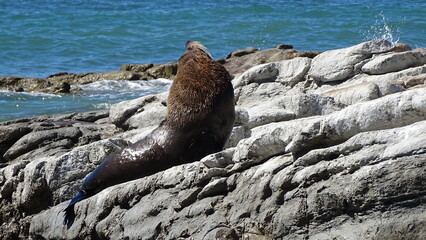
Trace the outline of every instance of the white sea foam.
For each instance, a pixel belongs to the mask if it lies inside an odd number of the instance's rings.
[[[116,94],[134,92],[155,93],[163,91],[167,91],[170,86],[172,81],[168,79],[157,79],[153,80],[145,81],[147,80],[128,81],[106,80],[94,82],[89,84],[79,85],[73,85],[73,87],[77,87],[83,89],[83,95],[93,95],[106,93],[111,94]]]
[[[113,105],[115,104],[112,103],[100,103],[96,104],[93,104],[93,108],[96,109],[108,109]]]
[[[60,98],[63,96],[49,93],[31,92],[18,92],[1,89],[0,88],[0,93],[5,96],[21,96],[38,97],[46,97],[53,98],[51,97]]]

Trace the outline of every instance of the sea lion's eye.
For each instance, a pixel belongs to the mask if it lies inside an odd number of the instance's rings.
[[[192,47],[188,47],[187,50],[192,50],[193,48]]]

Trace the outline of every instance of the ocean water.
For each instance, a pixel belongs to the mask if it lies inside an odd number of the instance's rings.
[[[46,77],[57,72],[77,73],[111,71],[118,70],[121,64],[136,63],[163,63],[177,60],[184,51],[184,45],[187,40],[197,40],[206,45],[215,59],[223,58],[231,51],[251,46],[265,49],[280,44],[292,44],[298,51],[313,50],[326,50],[351,46],[367,40],[384,38],[394,42],[402,42],[408,44],[413,48],[426,47],[426,1],[399,1],[395,0],[379,1],[326,0],[262,1],[206,1],[184,0],[143,1],[81,0],[68,1],[64,0],[2,0],[0,4],[0,76]],[[60,113],[108,108],[113,104],[120,101],[167,90],[171,82],[164,80],[151,83],[144,82],[122,83],[116,81],[99,85],[87,86],[80,96],[65,96],[41,94],[16,93],[0,90],[0,121],[43,114]]]

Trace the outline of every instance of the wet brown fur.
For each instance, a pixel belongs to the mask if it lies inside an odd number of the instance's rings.
[[[233,88],[231,82],[232,77],[221,64],[213,60],[205,47],[197,42],[187,42],[185,54],[178,60],[178,72],[170,90],[167,102],[167,118],[150,134],[142,140],[131,145],[114,155],[103,161],[83,182],[81,191],[72,199],[65,211],[64,223],[70,228],[75,218],[74,206],[77,202],[89,197],[110,186],[156,173],[176,165],[196,161],[209,154],[222,150],[229,136],[233,126],[235,117]]]

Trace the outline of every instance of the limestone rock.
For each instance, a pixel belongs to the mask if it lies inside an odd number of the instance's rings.
[[[297,83],[303,80],[306,74],[309,69],[311,64],[311,59],[309,58],[299,57],[294,59],[280,62],[278,79],[276,80],[278,81],[285,84],[292,86],[292,87]]]
[[[344,80],[350,77],[353,73],[354,65],[370,57],[374,54],[388,52],[392,50],[392,44],[385,40],[376,40],[363,43],[348,48],[326,51],[313,58],[311,67],[308,73],[309,77],[315,80],[325,82]]]
[[[362,71],[369,74],[382,74],[390,72],[394,72],[402,70],[411,67],[415,67],[420,66],[426,64],[426,52],[414,51],[410,51],[408,52],[394,53],[383,55],[379,55],[375,57],[367,63],[362,67]]]
[[[380,97],[380,92],[379,88],[376,84],[372,83],[362,83],[348,87],[333,90],[326,92],[322,94],[326,96],[333,97],[337,101],[346,105],[351,105],[360,102],[372,100]]]
[[[261,83],[269,81],[274,78],[278,82],[292,86],[303,79],[306,73],[309,69],[311,60],[308,58],[296,58],[291,60],[286,60],[258,65],[250,69],[245,72],[240,76],[234,80],[234,86],[237,87],[243,86],[252,83]]]
[[[165,101],[167,95],[150,95],[139,98],[132,100],[121,102],[113,106],[110,111],[110,121],[117,126],[121,128],[126,129],[141,128],[154,125],[158,125],[161,121],[165,119],[166,113],[166,107],[161,103]],[[156,119],[156,121],[152,120]]]
[[[86,176],[109,155],[142,138],[156,127],[164,118],[166,93],[148,96],[117,104],[108,111],[50,116],[43,116],[0,123],[0,153],[6,156],[0,166],[0,237],[7,239],[351,239],[425,239],[426,153],[426,67],[420,58],[414,58],[414,64],[388,72],[385,58],[413,54],[422,50],[400,52],[383,40],[359,44],[350,48],[327,51],[310,60],[306,58],[273,61],[250,69],[234,80],[236,99],[236,123],[224,150],[207,156],[197,162],[176,166],[149,176],[110,187],[76,205],[76,220],[69,230],[63,224],[63,210]],[[255,57],[259,51],[248,51],[232,55],[228,60]],[[361,71],[368,68],[378,73],[371,76]]]

